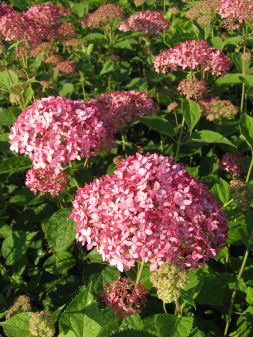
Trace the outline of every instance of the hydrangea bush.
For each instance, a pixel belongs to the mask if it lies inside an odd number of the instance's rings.
[[[253,171],[253,67],[252,63],[253,7],[251,0],[151,0],[29,1],[12,0],[0,2],[0,190],[1,199],[0,222],[1,257],[0,264],[0,335],[10,337],[132,337],[136,336],[155,337],[251,337],[253,328],[253,228],[252,223]]]

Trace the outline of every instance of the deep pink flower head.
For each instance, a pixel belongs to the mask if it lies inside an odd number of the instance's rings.
[[[63,191],[67,188],[69,181],[68,177],[64,172],[56,173],[49,167],[44,168],[46,169],[36,169],[32,168],[27,172],[26,177],[26,185],[32,192],[37,193],[35,192],[40,192],[41,194],[42,195],[46,193],[50,193],[53,197],[57,195],[62,191]]]
[[[180,81],[178,86],[177,89],[181,95],[185,96],[189,99],[190,98],[196,98],[194,99],[200,98],[206,93],[207,89],[207,85],[206,81],[202,80],[199,80],[195,78],[189,79],[191,78],[187,78]]]
[[[125,21],[120,25],[119,30],[125,32],[129,31],[133,31],[142,32],[151,35],[155,35],[168,28],[170,24],[170,22],[166,20],[164,16],[160,12],[152,11],[144,11],[142,12],[138,12],[132,15]]]
[[[95,155],[101,150],[109,148],[113,143],[113,130],[112,126],[103,116],[103,111],[100,111],[94,100],[88,102],[76,101],[59,97],[50,97],[36,101],[22,112],[11,129],[10,136],[11,150],[28,155],[32,161],[35,169],[42,168],[49,166],[54,169],[56,173],[63,169],[62,165],[66,164],[73,160],[78,159],[83,156],[88,157]]]
[[[0,17],[4,16],[13,12],[15,11],[8,5],[6,4],[0,4]]]
[[[150,264],[150,269],[153,270],[166,261],[184,268],[199,266],[212,257],[225,245],[227,232],[227,220],[219,204],[204,185],[193,177],[180,165],[175,163],[171,157],[166,157],[156,154],[136,155],[120,162],[117,169],[112,177],[106,176],[95,180],[90,184],[78,189],[73,205],[71,216],[77,223],[77,240],[83,244],[87,244],[87,249],[97,248],[103,259],[120,270],[128,270],[134,266],[136,261],[143,261]]]
[[[105,292],[101,296],[103,300],[118,317],[126,317],[136,312],[140,312],[143,306],[145,305],[148,292],[142,283],[137,284],[129,278],[121,278],[115,281],[111,284],[107,284],[105,287]]]
[[[240,153],[225,153],[222,157],[221,161],[220,162],[220,168],[221,170],[229,173],[234,176],[239,176],[246,173],[247,171],[242,162],[244,158],[244,156]]]
[[[61,6],[56,5],[49,2],[47,3],[37,4],[30,7],[25,13],[26,18],[46,27],[52,27],[56,25],[61,17],[66,16],[71,16],[72,14],[70,10]]]
[[[190,40],[183,42],[179,43],[175,48],[171,48],[167,50],[156,56],[154,63],[154,67],[156,72],[166,74],[169,70],[176,71],[180,66],[183,70],[188,68],[200,70],[201,65],[204,69],[204,71],[210,71],[214,75],[221,76],[225,74],[229,69],[232,63],[229,57],[224,54],[219,50],[210,46],[205,40]]]
[[[220,0],[220,3],[218,8],[218,12],[223,19],[224,19],[224,23],[227,28],[230,29],[234,29],[238,28],[240,23],[241,24],[247,21],[252,22],[253,20],[253,1],[251,0]]]
[[[157,107],[154,101],[147,93],[133,90],[122,92],[119,91],[101,94],[96,98],[97,102],[101,105],[101,110],[103,110],[105,115],[108,116],[115,126],[115,128],[121,128],[123,127],[134,119],[140,117],[147,115],[153,114],[157,111]]]

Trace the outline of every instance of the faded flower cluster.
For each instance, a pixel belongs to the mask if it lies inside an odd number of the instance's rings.
[[[200,98],[206,93],[207,89],[207,85],[206,81],[203,80],[199,80],[195,78],[188,78],[180,81],[178,86],[177,89],[179,93],[189,99],[189,98],[193,98],[195,99]]]
[[[240,153],[234,152],[236,153],[225,153],[222,157],[221,161],[220,162],[220,168],[221,170],[229,173],[233,176],[239,176],[246,173],[246,169],[243,163],[244,156]]]
[[[74,201],[71,217],[77,224],[77,240],[90,249],[96,247],[104,260],[117,267],[120,271],[128,270],[134,266],[136,261],[143,261],[150,264],[150,269],[154,271],[166,261],[183,268],[194,267],[201,265],[220,250],[226,242],[227,226],[226,218],[219,205],[203,184],[195,179],[180,165],[175,163],[172,158],[151,154],[143,155],[138,154],[121,161],[113,176],[104,176],[78,190]]]
[[[126,317],[136,312],[140,312],[143,306],[145,305],[148,292],[142,283],[136,284],[131,278],[123,277],[111,283],[112,284],[107,284],[101,297],[108,307],[119,317]]]
[[[149,35],[155,35],[168,28],[170,24],[166,19],[160,12],[152,11],[141,11],[143,12],[138,12],[129,17],[126,21],[122,22],[119,28],[119,30],[124,32],[131,31],[141,32],[145,33]]]
[[[221,118],[229,119],[233,119],[236,115],[238,113],[239,109],[237,106],[233,105],[231,101],[227,100],[222,100],[217,97],[212,97],[207,99],[201,100],[198,102],[200,105],[207,120],[211,121],[218,120],[223,119]]]

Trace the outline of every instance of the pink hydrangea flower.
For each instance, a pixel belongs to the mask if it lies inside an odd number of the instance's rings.
[[[189,99],[190,98],[196,98],[194,99],[200,98],[206,93],[207,89],[207,85],[206,81],[202,80],[199,80],[195,78],[191,78],[193,79],[185,79],[180,81],[177,89],[181,95],[185,96]]]
[[[244,158],[242,154],[238,153],[225,153],[222,157],[222,158],[220,162],[220,168],[221,170],[229,173],[234,176],[239,176],[246,173],[247,171],[242,162]]]
[[[129,90],[131,91],[119,92],[119,91],[107,93],[99,95],[96,99],[101,106],[101,110],[104,110],[104,114],[106,114],[112,121],[116,128],[120,128],[124,126],[133,120],[133,119],[147,115],[153,114],[157,111],[157,107],[153,99],[147,94],[143,92],[133,90]]]
[[[121,271],[128,270],[134,266],[136,261],[143,261],[150,264],[150,269],[154,270],[164,262],[170,262],[183,268],[199,266],[212,257],[225,245],[227,233],[227,220],[219,204],[203,184],[195,179],[180,165],[175,163],[171,157],[166,157],[155,154],[137,155],[121,161],[113,176],[104,176],[78,190],[74,201],[71,216],[77,223],[77,240],[87,247],[88,251],[95,246],[104,260],[115,266]]]
[[[252,22],[253,20],[253,4],[252,0],[220,0],[219,6],[218,8],[218,12],[223,19],[224,19],[224,23],[227,28],[230,29],[234,29],[238,28],[240,23],[241,24],[247,21]]]
[[[48,192],[49,193],[54,197],[67,188],[69,181],[68,177],[64,172],[56,173],[49,167],[44,168],[46,169],[36,169],[32,168],[27,172],[26,177],[26,185],[32,192],[37,193],[35,192],[40,192],[41,194],[42,195]]]
[[[184,42],[179,43],[175,48],[171,48],[167,50],[156,56],[154,63],[154,67],[156,72],[166,74],[169,70],[176,71],[179,67],[183,69],[195,69],[200,70],[201,66],[204,68],[204,71],[210,71],[213,75],[220,76],[224,75],[229,69],[232,63],[229,57],[224,54],[219,50],[209,46],[209,44],[204,40],[189,40]]]
[[[88,102],[76,101],[59,97],[50,97],[36,101],[22,112],[11,129],[10,134],[10,138],[11,150],[28,155],[32,161],[35,169],[50,167],[54,169],[57,174],[63,167],[63,165],[73,160],[79,159],[83,156],[88,157],[95,155],[103,149],[108,149],[113,143],[113,128],[110,122],[103,117],[103,111],[99,110],[98,106],[94,100]]]
[[[13,12],[14,10],[9,5],[5,4],[0,4],[0,17],[4,16]]]
[[[76,63],[74,61],[64,60],[57,63],[56,68],[59,72],[61,72],[65,74],[74,74],[76,71]]]
[[[145,305],[148,292],[142,283],[137,284],[129,278],[121,278],[115,281],[111,284],[106,284],[104,293],[101,296],[103,300],[118,317],[126,317],[136,312],[140,312],[143,306]]]
[[[133,31],[142,32],[151,35],[155,35],[168,28],[170,24],[160,12],[152,11],[144,11],[142,12],[138,12],[130,16],[126,21],[122,22],[119,28],[119,30],[125,32],[129,31]]]

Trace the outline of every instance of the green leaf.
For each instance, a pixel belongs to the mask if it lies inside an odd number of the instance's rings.
[[[16,117],[10,109],[8,110],[0,108],[0,125],[5,126],[10,126],[15,122],[16,118]]]
[[[60,256],[62,252],[66,251],[70,247],[72,243],[75,238],[75,231],[76,223],[68,217],[72,209],[61,209],[52,215],[47,223],[46,228],[46,237],[50,247],[55,254]]]
[[[74,87],[72,83],[65,83],[59,92],[59,93],[61,97],[66,97],[71,95],[74,91]]]
[[[199,130],[201,131],[196,131],[192,134],[192,138],[189,141],[189,143],[198,143],[203,145],[208,144],[223,144],[235,147],[233,143],[232,143],[225,137],[221,134],[210,130]]]
[[[163,135],[173,138],[175,134],[175,131],[173,125],[168,121],[161,117],[154,115],[152,116],[147,116],[140,118],[140,121],[144,124],[146,125],[153,130],[154,130],[158,132]]]
[[[101,324],[102,320],[100,312],[99,312],[97,303],[94,300],[89,288],[82,289],[82,290],[74,299],[63,313],[61,316],[59,324],[61,334],[70,331],[74,331],[76,337],[84,337],[88,336],[90,337],[94,337],[98,336],[101,329]]]
[[[10,157],[5,158],[1,161],[0,162],[0,175],[3,174],[12,174],[25,171],[27,169],[31,166],[31,160],[28,158],[24,156],[12,156]]]
[[[105,62],[100,72],[100,75],[103,75],[114,72],[116,68],[115,67],[115,63],[110,60],[109,60]]]
[[[194,128],[200,119],[201,115],[201,110],[199,104],[193,101],[188,99],[189,100],[185,100],[183,111],[185,119],[190,131],[190,135],[191,134]]]
[[[253,305],[253,289],[252,287],[248,287],[247,290],[246,300],[248,304]]]
[[[240,129],[243,136],[250,148],[253,149],[253,118],[246,114],[243,114],[240,119],[239,126],[240,124]]]
[[[240,84],[241,82],[240,78],[241,74],[239,73],[235,73],[231,74],[227,74],[223,77],[218,78],[215,83],[217,85],[223,85]]]
[[[66,274],[70,268],[71,269],[75,264],[75,259],[71,253],[67,252],[63,252],[58,255],[59,256],[54,255],[50,256],[45,262],[43,266],[43,267],[48,273],[53,274]]]
[[[131,315],[123,319],[123,320],[120,326],[119,331],[127,330],[132,329],[139,330],[143,330],[144,328],[144,326],[140,315],[136,313],[135,313]]]
[[[178,317],[174,315],[168,314],[159,314],[151,316],[144,319],[144,325],[148,332],[153,333],[159,337],[188,337],[191,331],[193,323],[193,317]]]
[[[0,323],[1,327],[2,326],[7,337],[30,337],[29,328],[29,321],[32,313],[26,312],[25,313],[21,313],[16,315],[12,317],[8,320]]]
[[[230,200],[230,189],[229,185],[224,179],[220,178],[219,181],[219,183],[217,183],[213,186],[212,191],[220,201],[224,204]]]
[[[0,72],[0,89],[7,90],[5,91],[10,91],[11,87],[14,85],[18,83],[18,77],[16,73],[14,71],[10,70],[5,70],[7,71]]]

